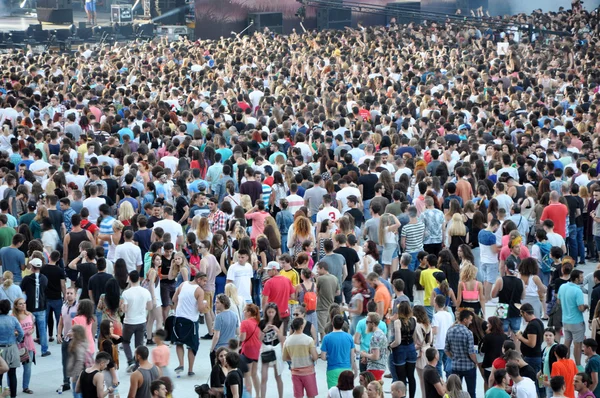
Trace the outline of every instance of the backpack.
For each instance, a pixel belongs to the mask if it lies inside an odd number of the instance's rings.
[[[310,291],[307,291],[303,284],[302,283],[302,288],[304,291],[304,297],[303,302],[305,306],[307,313],[311,313],[315,311],[316,311],[317,301],[317,296],[315,291],[314,290],[314,284],[313,282],[313,286]]]
[[[541,259],[539,262],[540,269],[542,273],[550,273],[552,270],[554,262],[550,255],[550,251],[552,246],[549,242],[538,242],[534,244],[537,245],[540,251]]]

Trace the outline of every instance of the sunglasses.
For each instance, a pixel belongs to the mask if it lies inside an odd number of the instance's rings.
[[[296,317],[302,315],[299,313],[294,313],[293,316]]]

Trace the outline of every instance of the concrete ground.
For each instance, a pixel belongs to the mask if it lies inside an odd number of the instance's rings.
[[[55,391],[60,385],[62,378],[60,346],[55,342],[49,344],[52,355],[44,358],[38,356],[37,365],[33,365],[30,387],[34,392],[34,396],[46,397],[59,395]],[[196,361],[195,370],[196,376],[187,377],[187,358],[185,362],[185,372],[181,377],[173,379],[175,387],[174,397],[190,398],[195,397],[194,386],[206,383],[210,373],[209,356],[210,341],[201,340],[200,349]],[[326,376],[326,363],[320,360],[316,364],[317,379],[319,390],[319,397],[326,397],[327,391]],[[125,371],[126,366],[122,366],[118,373],[121,384],[119,390],[121,396],[126,398],[129,388],[129,376]],[[283,397],[292,397],[293,392],[290,371],[286,369],[282,376],[284,383]],[[267,394],[267,398],[273,398],[278,397],[275,379],[272,370],[269,375]],[[483,380],[478,372],[477,389],[477,397],[484,397]],[[171,353],[170,366],[171,370],[178,366],[175,347],[171,347]],[[576,268],[583,270],[585,275],[594,271],[596,264],[589,263]],[[385,379],[384,392],[390,392],[391,379]],[[16,372],[20,388],[22,381],[22,367]],[[204,335],[206,331],[206,325],[200,325],[200,335]],[[121,365],[126,363],[125,356],[121,350]],[[487,306],[487,314],[493,314],[492,306]],[[417,380],[417,396],[422,397],[418,385]],[[18,396],[26,396],[19,387]],[[70,396],[71,390],[62,394]],[[582,357],[582,362],[586,360]]]

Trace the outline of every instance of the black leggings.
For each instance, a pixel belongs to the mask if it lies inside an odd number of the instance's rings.
[[[7,374],[9,385],[10,383],[10,397],[13,398],[17,396],[17,383],[16,368],[9,368],[9,370]],[[3,375],[0,374],[0,387],[2,387]]]
[[[408,363],[408,362],[403,365],[395,365],[396,371],[397,376],[399,381],[402,381],[406,386],[408,381],[409,397],[414,398],[416,393],[416,386],[415,373],[416,363]]]

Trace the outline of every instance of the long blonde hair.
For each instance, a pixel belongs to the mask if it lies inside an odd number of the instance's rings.
[[[231,301],[233,303],[238,307],[241,303],[239,299],[239,296],[237,288],[234,284],[230,282],[225,285],[224,293]]]
[[[188,262],[185,256],[182,252],[175,252],[173,256],[173,260],[177,258],[182,258],[182,261],[183,260],[181,265],[177,265],[174,261],[171,261],[171,269],[174,274],[174,275],[178,275],[181,271],[184,268],[188,269],[189,267]]]
[[[133,207],[130,202],[126,201],[120,205],[118,213],[118,220],[122,222],[126,220],[131,220],[135,213]]]
[[[19,302],[21,301],[25,302],[25,299],[20,297],[20,298],[15,299],[13,303],[12,312],[13,316],[14,316],[18,319],[19,312],[18,307],[17,308]],[[24,315],[30,315],[26,308],[23,312]]]
[[[474,265],[469,262],[467,262],[463,267],[461,271],[460,272],[460,281],[464,282],[468,282],[476,279],[477,274],[478,270]]]
[[[72,335],[71,340],[69,344],[68,350],[70,353],[74,353],[78,346],[87,346],[87,341],[85,328],[81,325],[74,325],[71,329]]]
[[[196,236],[198,240],[204,240],[208,239],[210,232],[210,228],[208,220],[208,218],[202,216],[198,223],[198,225],[196,231]]]
[[[14,277],[12,272],[10,271],[5,271],[3,274],[3,286],[6,290],[7,289],[14,283],[13,279]]]
[[[452,224],[449,228],[448,231],[448,235],[451,236],[466,236],[466,227],[463,221],[463,216],[459,213],[455,213],[452,217]]]
[[[385,243],[386,229],[389,226],[393,225],[394,221],[392,215],[386,213],[381,216],[379,226],[378,235],[380,244],[382,245]]]

